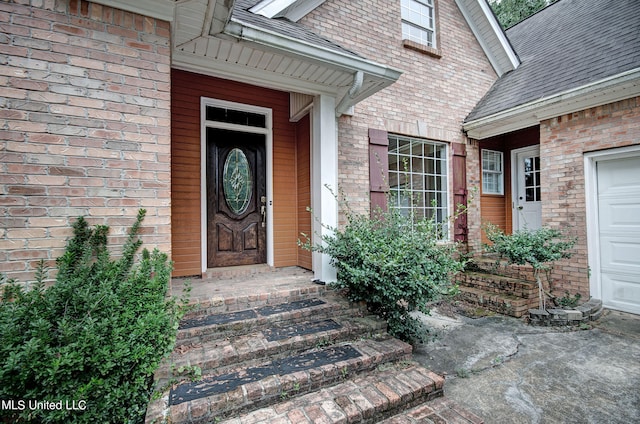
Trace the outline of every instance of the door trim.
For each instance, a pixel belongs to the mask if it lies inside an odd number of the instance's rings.
[[[518,174],[519,166],[517,158],[519,154],[529,152],[527,151],[536,152],[540,157],[540,144],[529,146],[522,148],[511,150],[511,188],[512,210],[512,227],[513,233],[519,229],[519,215],[516,209],[516,198],[519,192],[518,187]]]
[[[207,210],[206,177],[207,157],[206,128],[217,128],[265,135],[266,171],[267,222],[267,238],[266,242],[267,256],[267,262],[268,266],[274,266],[273,211],[273,112],[271,108],[250,105],[205,97],[201,97],[200,108],[201,138],[200,157],[201,211],[201,268],[203,275],[207,270],[207,250],[208,246],[207,233]],[[265,128],[261,128],[206,120],[206,106],[211,106],[232,109],[240,111],[261,114],[265,115]]]
[[[602,285],[600,261],[601,253],[598,202],[597,167],[597,162],[626,158],[633,156],[640,156],[640,145],[595,152],[584,153],[585,188],[586,212],[587,253],[589,272],[589,276],[590,296],[598,299],[602,299]]]

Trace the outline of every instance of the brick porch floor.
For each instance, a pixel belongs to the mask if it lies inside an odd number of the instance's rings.
[[[241,266],[243,267],[223,268],[210,270],[205,278],[173,278],[171,284],[171,294],[177,297],[181,296],[186,285],[191,284],[191,290],[189,304],[198,304],[204,307],[214,306],[225,299],[238,299],[238,304],[257,296],[266,296],[276,298],[291,297],[295,298],[297,294],[316,293],[321,294],[326,290],[325,286],[313,283],[313,272],[297,267],[273,268],[266,266]]]

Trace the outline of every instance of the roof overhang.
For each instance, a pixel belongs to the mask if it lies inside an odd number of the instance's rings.
[[[325,94],[337,97],[336,115],[342,115],[352,106],[398,80],[402,72],[398,70],[352,54],[324,47],[231,18],[235,0],[91,0],[96,3],[167,21],[172,22],[172,67],[281,90],[313,95]],[[322,4],[326,0],[265,0],[255,5],[256,12],[269,18],[282,17],[295,21]]]
[[[233,0],[186,0],[177,3],[172,31],[172,67],[275,89],[312,95],[326,94],[336,97],[336,112],[338,116],[348,111],[350,107],[397,81],[401,75],[400,71],[339,49],[333,49],[284,34],[232,17]]]
[[[519,66],[520,61],[486,0],[456,0],[457,5],[486,55],[495,71],[499,77],[506,73],[515,69]]]
[[[640,96],[640,67],[635,69],[576,88],[529,102],[494,114],[464,123],[463,128],[469,138],[480,140],[537,125],[542,121],[562,115],[571,113],[634,97]]]

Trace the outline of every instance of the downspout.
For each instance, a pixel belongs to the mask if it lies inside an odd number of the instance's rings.
[[[363,71],[359,70],[354,74],[352,85],[346,94],[342,98],[336,108],[336,117],[339,117],[347,111],[349,107],[353,106],[352,101],[361,91],[363,85],[364,75]]]

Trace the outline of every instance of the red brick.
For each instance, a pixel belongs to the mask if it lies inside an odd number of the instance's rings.
[[[332,422],[319,405],[312,405],[304,408],[305,413],[308,418],[315,424],[331,424]]]
[[[308,419],[302,410],[298,409],[295,409],[288,412],[287,415],[288,418],[292,424],[297,424],[310,423],[314,422]]]

